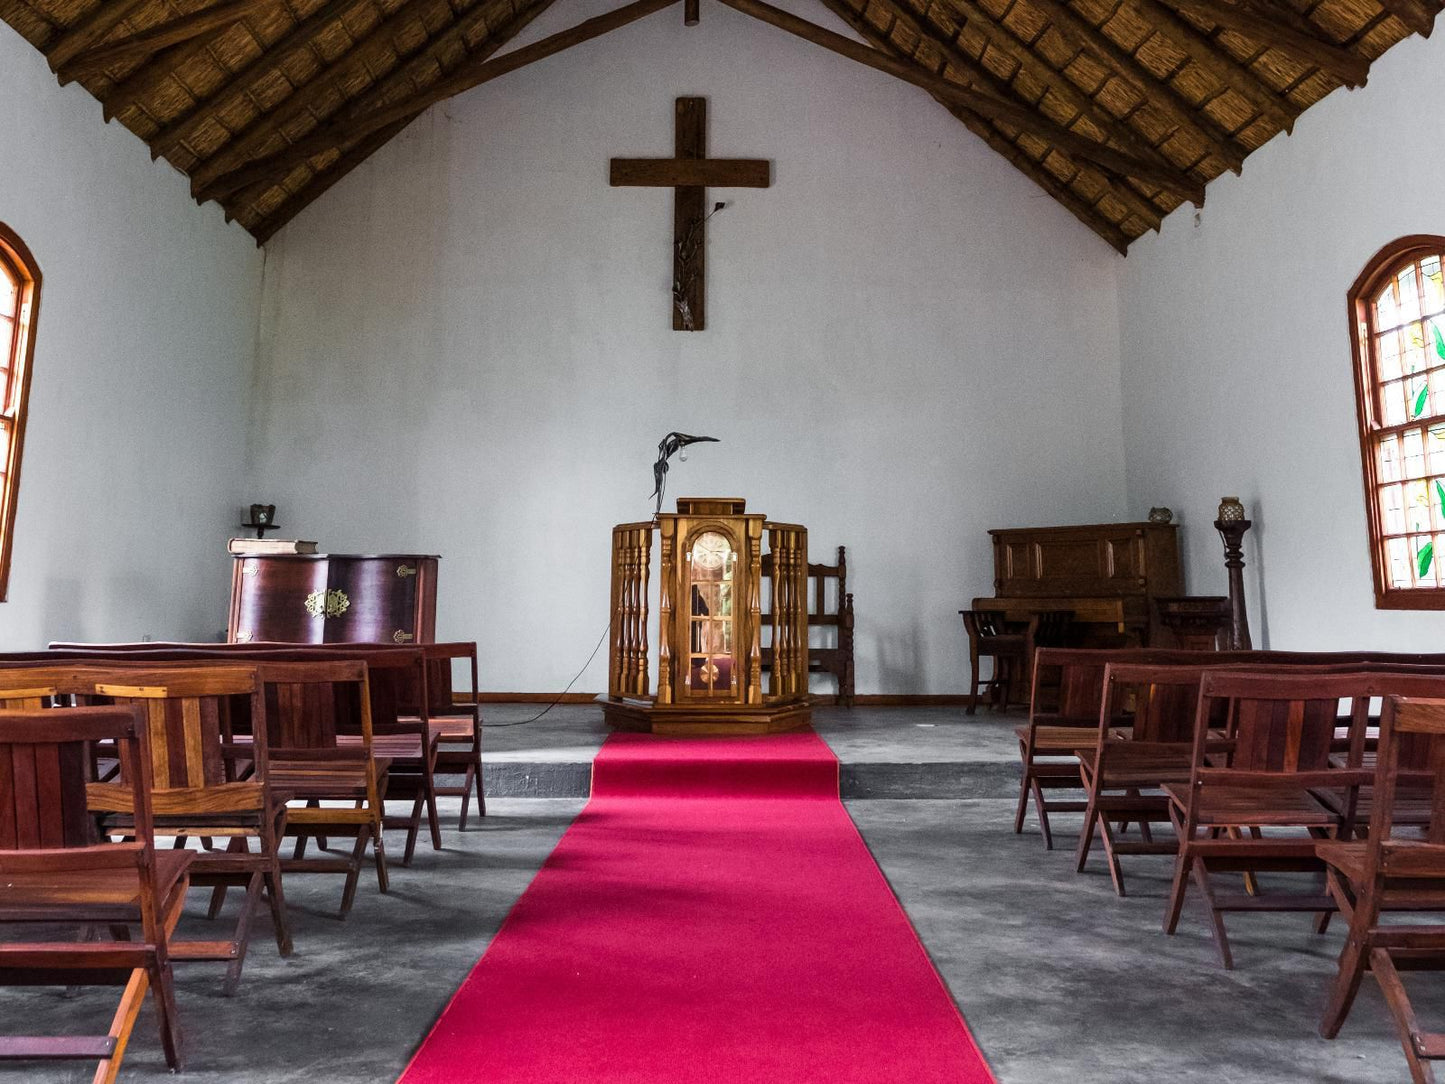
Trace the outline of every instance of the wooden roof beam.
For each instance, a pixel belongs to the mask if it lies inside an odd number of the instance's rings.
[[[529,5],[513,11],[511,18],[495,29],[488,27],[487,16],[493,5],[484,2],[476,5],[449,27],[432,38],[420,52],[398,66],[358,97],[345,102],[329,117],[319,118],[316,126],[299,140],[273,153],[251,161],[220,177],[196,194],[198,199],[220,199],[245,187],[262,182],[326,150],[339,149],[339,145],[328,139],[314,139],[331,125],[377,110],[396,100],[398,90],[408,97],[415,93],[416,80],[434,66],[442,78],[447,74],[446,55],[454,45],[461,45],[463,55],[451,68],[491,56],[552,4],[553,0],[534,0]],[[466,38],[479,29],[487,31],[481,46],[474,52],[467,47]],[[302,141],[317,148],[304,156],[294,155],[292,150]],[[284,164],[278,160],[286,155]]]
[[[1006,160],[1061,204],[1081,222],[1119,252],[1125,255],[1131,238],[1034,159],[991,122],[940,96],[934,94],[934,99],[953,116]],[[875,26],[859,11],[849,6],[846,0],[820,0],[824,5],[879,50],[908,60],[907,54],[888,38],[887,33]],[[1112,190],[1116,182],[1106,177],[1105,182]],[[1156,211],[1154,222],[1157,227],[1160,217]]]
[[[57,72],[77,56],[99,42],[102,37],[149,0],[101,0],[100,4],[70,28],[46,52],[47,60],[52,70]]]
[[[362,79],[369,83],[374,78],[371,63],[379,54],[395,53],[397,36],[420,24],[426,32],[411,51],[397,60],[398,64],[425,46],[432,36],[424,16],[439,9],[449,26],[457,15],[448,0],[410,0],[377,23],[349,49],[337,56],[268,111],[256,114],[209,157],[190,171],[192,195],[203,202],[202,194],[216,179],[262,154],[286,127],[314,110],[328,97],[347,100],[346,85],[350,80]]]
[[[1012,139],[1012,134],[995,125],[988,119],[970,111],[945,96],[933,94],[934,99],[957,119],[1058,200],[1077,217],[1122,253],[1129,241],[1118,228],[1054,176]],[[891,40],[892,26],[885,30],[876,26],[859,10],[854,8],[845,0],[820,0],[824,5],[880,51],[916,65],[919,61]],[[1164,213],[1135,189],[1117,176],[1087,161],[1071,160],[1076,170],[1090,172],[1104,184],[1112,195],[1154,229],[1159,228]],[[977,76],[978,85],[992,91],[1001,85],[991,73],[980,71]],[[939,54],[945,68],[952,65],[946,54]]]
[[[1316,65],[1348,87],[1362,87],[1367,80],[1370,64],[1368,59],[1353,51],[1328,42],[1315,34],[1290,24],[1283,16],[1268,15],[1259,10],[1243,7],[1225,0],[1164,0],[1172,7],[1192,12],[1218,26],[1234,30],[1266,46],[1284,51]]]
[[[1026,43],[971,0],[949,0],[948,7],[965,17],[972,26],[984,33],[992,46],[1012,57],[1024,70],[1075,111],[1076,116],[1064,125],[1072,129],[1079,119],[1086,119],[1102,133],[1104,138],[1128,153],[1174,173],[1177,183],[1165,187],[1198,205],[1203,201],[1203,184],[1177,167],[1123,120],[1107,111],[1065,75],[1046,62]],[[897,18],[941,50],[955,67],[978,69],[982,66],[961,51],[957,44],[957,31],[951,38],[925,15],[920,16],[903,0],[891,4]]]
[[[961,13],[985,33],[994,46],[1007,53],[1076,112],[1075,118],[1063,126],[1071,130],[1080,118],[1087,119],[1124,151],[1143,161],[1150,162],[1173,176],[1174,182],[1163,186],[1199,206],[1204,200],[1204,187],[1202,182],[1179,169],[1125,123],[1102,108],[1066,76],[1041,60],[1029,47],[970,0],[950,0],[950,7]],[[982,66],[960,50],[955,38],[951,39],[930,20],[916,17],[915,12],[899,1],[888,6],[894,18],[916,36],[933,44],[954,68],[985,76]]]
[[[1272,125],[1291,132],[1299,111],[1226,53],[1220,50],[1212,40],[1181,19],[1158,0],[1122,0],[1123,4],[1132,5],[1140,18],[1156,32],[1169,39],[1214,79],[1251,103]]]
[[[1056,124],[1029,107],[934,76],[915,65],[831,31],[758,0],[720,0],[728,6],[841,55],[947,99],[989,120],[1001,121],[1048,142],[1066,154],[1083,157],[1112,172],[1173,189],[1178,182],[1178,172],[1142,160]],[[1196,191],[1201,201],[1203,185],[1194,181]]]
[[[616,29],[675,4],[679,0],[635,0],[633,2],[496,58],[463,62],[455,72],[404,101],[323,124],[292,145],[272,155],[208,179],[205,186],[198,190],[204,198],[215,198],[279,175],[324,151],[343,147],[374,131],[398,121],[412,119],[432,105]]]
[[[1428,38],[1432,31],[1437,12],[1432,6],[1417,0],[1377,0],[1383,10],[1399,19],[1407,28]]]
[[[247,15],[272,4],[278,0],[229,0],[215,6],[171,21],[146,31],[90,48],[60,67],[56,73],[62,86],[85,72],[92,71],[114,64],[143,60],[166,48],[186,41],[217,28],[228,26]]]
[[[229,23],[205,34],[161,51],[105,92],[102,103],[104,117],[108,122],[130,106],[154,93],[183,66],[212,47],[235,24]]]
[[[189,112],[176,118],[150,140],[152,158],[167,157],[199,131],[214,109],[232,98],[250,93],[300,49],[307,48],[320,33],[353,10],[370,6],[370,0],[332,0],[300,23],[276,42],[264,48],[254,60],[204,99],[198,101]]]
[[[1028,4],[1043,13],[1061,34],[1107,67],[1113,67],[1121,78],[1132,85],[1152,106],[1180,128],[1189,130],[1235,173],[1240,172],[1247,150],[1234,141],[1231,136],[1145,67],[1131,54],[1124,50],[1061,0],[1027,0]]]

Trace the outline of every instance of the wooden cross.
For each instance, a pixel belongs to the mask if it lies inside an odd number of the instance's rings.
[[[675,157],[668,159],[611,159],[610,186],[673,187],[674,196],[673,330],[699,331],[705,327],[705,225],[709,215],[706,190],[709,186],[767,188],[770,184],[770,163],[766,160],[740,159],[710,159],[706,157],[706,99],[699,97],[681,97],[676,100],[675,137]]]

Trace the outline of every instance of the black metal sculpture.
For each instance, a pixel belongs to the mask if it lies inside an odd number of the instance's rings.
[[[656,511],[660,513],[669,465],[668,460],[681,449],[691,444],[701,442],[718,442],[718,438],[706,436],[694,436],[674,431],[666,435],[658,446],[658,458],[654,464],[655,489],[652,496],[656,497]]]

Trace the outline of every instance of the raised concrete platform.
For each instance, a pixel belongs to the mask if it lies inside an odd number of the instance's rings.
[[[840,787],[844,798],[911,799],[1009,798],[1017,794],[1017,747],[1012,730],[1024,719],[1019,715],[981,713],[969,718],[960,707],[932,708],[814,707],[813,726],[840,759]],[[579,798],[590,794],[591,762],[609,732],[599,705],[560,705],[532,723],[543,707],[530,704],[484,705],[483,759],[486,794],[500,797]]]

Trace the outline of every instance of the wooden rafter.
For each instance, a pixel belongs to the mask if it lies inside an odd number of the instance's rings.
[[[1214,42],[1181,19],[1157,0],[1120,0],[1123,4],[1132,6],[1145,23],[1172,42],[1213,78],[1245,99],[1275,128],[1290,131],[1299,112],[1283,100],[1253,74],[1216,46]]]
[[[961,51],[955,44],[923,25],[895,4],[890,10],[894,28],[902,27],[912,40],[928,42],[939,54],[945,67],[968,75],[975,87],[1003,98],[1010,98],[1029,108],[1035,108],[1034,103],[1022,100],[1014,89],[1001,81]],[[1099,167],[1097,163],[1087,158],[1066,154],[1074,163],[1075,167],[1093,173],[1112,194],[1151,227],[1157,229],[1162,220],[1162,211],[1154,202],[1138,191],[1121,176]],[[945,107],[956,113],[957,102],[951,103],[947,97],[931,92]],[[1010,139],[1024,129],[1005,123],[1004,127],[1014,129],[1001,133]],[[890,50],[917,66],[917,58],[900,50]],[[1196,184],[1198,199],[1203,199],[1203,184]],[[993,118],[979,116],[980,120],[987,124],[993,123]],[[860,29],[858,23],[848,20],[855,29]],[[891,41],[891,30],[883,37]],[[871,42],[874,36],[865,33]],[[865,15],[861,21],[867,26]]]
[[[99,42],[101,38],[141,6],[147,0],[102,0],[98,7],[72,27],[66,30],[47,51],[47,60],[52,70],[57,72],[77,56]]]
[[[986,119],[970,112],[951,100],[935,95],[935,100],[990,146],[1120,253],[1126,252],[1129,238],[1122,230],[1037,162]],[[820,0],[824,5],[879,50],[891,53],[902,60],[910,59],[889,37],[843,0]]]
[[[420,24],[424,32],[404,54],[416,53],[432,35],[423,15],[439,16],[449,24],[456,19],[456,12],[446,0],[417,0],[401,7],[376,25],[351,48],[320,70],[269,111],[257,114],[250,122],[232,133],[232,138],[191,172],[192,194],[198,198],[218,178],[257,156],[290,125],[317,110],[324,110],[324,102],[334,98],[347,99],[345,88],[349,81],[371,80],[372,74],[367,62],[377,55],[394,52],[397,37]],[[477,0],[487,4],[493,0]]]
[[[175,19],[160,26],[88,49],[56,69],[57,79],[64,85],[84,72],[99,70],[111,65],[143,60],[166,48],[186,41],[220,27],[228,26],[242,18],[279,0],[226,0],[215,6]]]
[[[220,106],[238,97],[249,94],[268,79],[298,51],[309,47],[321,33],[351,12],[371,5],[369,0],[330,0],[323,7],[301,22],[244,68],[195,105],[191,110],[177,117],[151,139],[152,157],[168,157],[194,136]]]
[[[254,185],[265,186],[288,170],[318,154],[345,149],[346,142],[314,138],[346,118],[371,113],[401,99],[412,97],[418,86],[425,85],[430,74],[442,79],[461,65],[482,61],[491,56],[551,5],[554,0],[534,0],[513,11],[512,16],[498,27],[490,27],[488,17],[493,5],[480,2],[449,27],[434,36],[424,47],[365,93],[343,104],[332,116],[320,118],[315,128],[285,148],[241,166],[221,177],[196,194],[198,199],[219,199]],[[480,31],[485,39],[480,49],[469,49],[466,42]],[[292,152],[303,142],[317,149],[304,157]]]
[[[839,35],[770,6],[779,0],[724,0],[733,7],[920,88],[1043,190],[1120,251],[1225,169],[1239,169],[1246,155],[1335,86],[1363,84],[1372,59],[1412,31],[1428,35],[1444,0],[1341,0],[1324,13],[1301,14],[1298,0],[962,0],[820,0],[859,35]],[[268,237],[432,104],[602,31],[616,12],[505,56],[499,48],[549,0],[0,0],[0,16],[46,56],[61,82],[77,80],[100,101],[106,119],[116,118],[192,178],[193,192],[214,198],[259,239]],[[616,0],[628,14],[679,2],[686,25],[697,23],[699,0]]]
[[[107,91],[102,99],[103,114],[108,122],[131,106],[155,94],[178,70],[216,45],[221,37],[228,33],[235,24],[228,23],[205,34],[160,51]]]
[[[1376,0],[1383,9],[1397,18],[1410,30],[1428,38],[1432,31],[1437,11],[1428,4],[1417,0]]]
[[[1183,172],[1123,121],[1100,106],[1065,75],[1043,60],[1009,29],[972,0],[949,0],[949,8],[965,17],[969,25],[982,33],[992,47],[1011,57],[1026,73],[1075,112],[1064,125],[1076,131],[1080,119],[1092,125],[1104,139],[1130,154],[1171,172],[1177,178],[1174,184],[1163,185],[1175,194],[1199,204],[1203,199],[1203,184]],[[968,58],[958,45],[958,31],[946,36],[927,15],[920,17],[908,0],[896,0],[895,6],[899,13],[908,16],[921,34],[941,48],[947,49],[950,59],[960,65]]]
[[[328,168],[318,173],[302,188],[251,229],[258,245],[263,244],[298,214],[398,134],[411,122],[409,118],[373,132],[342,155]]]
[[[1178,127],[1189,130],[1209,148],[1211,152],[1236,173],[1241,169],[1246,150],[1204,113],[1195,111],[1190,104],[1169,85],[1155,76],[1131,54],[1126,52],[1099,30],[1076,13],[1062,0],[1027,0],[1028,4],[1044,14],[1058,32],[1082,51],[1090,52],[1100,64],[1112,68],[1156,109]]]
[[[288,147],[261,160],[217,177],[213,187],[202,188],[201,193],[215,197],[270,178],[327,150],[345,146],[382,127],[401,120],[410,120],[431,106],[515,70],[602,35],[674,4],[679,0],[638,0],[497,58],[473,57],[462,63],[456,71],[404,101],[353,110],[325,124]]]
[[[1054,145],[1061,153],[1082,156],[1114,173],[1172,188],[1178,181],[1177,172],[1137,158],[1061,126],[1026,106],[933,75],[912,64],[838,34],[758,0],[720,0],[728,6],[820,46],[933,93],[937,93],[990,120],[1002,121]],[[1202,201],[1202,185],[1196,185]]]
[[[1350,88],[1365,85],[1369,70],[1369,60],[1357,53],[1324,40],[1316,34],[1291,23],[1283,12],[1267,15],[1261,11],[1224,0],[1164,0],[1172,6],[1191,12],[1219,26],[1235,30],[1264,45],[1287,52],[1316,65]]]
[[[1103,111],[1070,80],[1034,57],[1034,63],[1021,65],[1070,107],[1079,110],[1066,126],[1073,132],[1080,118],[1086,119],[1130,154],[1169,173],[1175,182],[1161,185],[1174,194],[1200,205],[1204,198],[1204,185],[1175,166],[1122,122]],[[957,33],[950,37],[935,26],[916,17],[912,10],[900,3],[893,5],[894,19],[914,36],[933,45],[954,70],[969,73],[971,82],[1001,97],[1010,97],[1042,113],[1042,104],[1021,99],[1007,84],[1000,85],[983,65],[962,51],[957,42]],[[1160,211],[1147,197],[1133,192],[1126,182],[1116,186],[1120,196],[1140,213],[1157,221]],[[1013,56],[1015,49],[1028,54],[1026,48],[1001,27],[980,15],[975,17],[977,23],[987,22],[994,28],[988,39]],[[1033,72],[1034,66],[1041,66],[1048,75]],[[1157,186],[1158,178],[1150,178]],[[1001,45],[1006,39],[1011,45]]]

